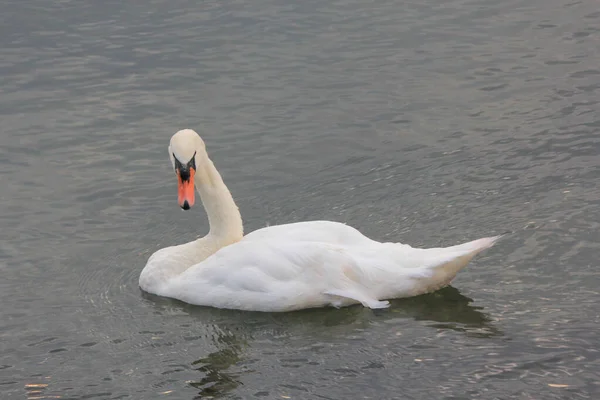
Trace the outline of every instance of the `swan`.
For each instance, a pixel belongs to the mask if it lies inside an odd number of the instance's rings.
[[[206,236],[184,244],[163,248],[151,255],[139,278],[139,286],[143,291],[197,305],[240,310],[270,312],[283,312],[301,309],[332,306],[337,308],[357,304],[374,309],[389,307],[388,299],[414,296],[437,290],[449,284],[461,269],[466,266],[475,255],[492,246],[501,236],[488,237],[449,247],[422,249],[399,243],[381,243],[368,238],[354,228],[340,222],[322,221],[300,222],[262,228],[244,236],[242,219],[239,210],[221,176],[208,156],[204,142],[196,132],[186,128],[172,135],[168,149],[171,162],[178,180],[178,202],[181,209],[188,210],[195,204],[195,188],[205,208],[209,222],[209,232]]]

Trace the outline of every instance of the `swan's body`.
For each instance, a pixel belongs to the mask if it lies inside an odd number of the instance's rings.
[[[207,236],[192,242],[159,250],[151,256],[140,276],[140,287],[148,292],[193,304],[225,308],[259,311],[284,311],[327,306],[339,307],[359,303],[371,308],[382,308],[390,305],[385,299],[408,297],[433,291],[447,285],[476,254],[492,246],[499,237],[484,238],[460,245],[444,248],[419,249],[397,243],[380,243],[368,238],[355,229],[342,223],[323,221],[303,222],[267,227],[243,236],[241,216],[221,178],[206,153],[203,142],[194,131],[184,129],[171,138],[170,154],[179,176],[187,176],[183,162],[195,167],[191,176],[197,187],[209,217],[210,231]],[[180,204],[185,210],[194,202],[194,198],[180,177]]]

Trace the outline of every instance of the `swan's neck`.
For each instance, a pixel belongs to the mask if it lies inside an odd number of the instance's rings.
[[[208,217],[210,227],[210,231],[205,237],[183,244],[162,249],[152,255],[140,276],[139,284],[143,290],[160,295],[164,294],[170,280],[179,275],[192,266],[201,262],[222,248],[243,239],[243,226],[240,213],[230,193],[212,162],[207,158],[197,166],[194,182],[199,193]]]
[[[210,232],[206,237],[207,241],[217,243],[221,246],[225,246],[229,244],[234,243],[242,239],[243,235],[243,225],[241,215],[238,208],[233,199],[230,192],[224,183],[219,173],[210,159],[206,158],[197,168],[195,176],[195,183],[208,217],[210,228]]]

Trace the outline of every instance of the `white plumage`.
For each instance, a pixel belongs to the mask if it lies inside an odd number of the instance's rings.
[[[485,238],[446,248],[420,249],[397,243],[381,243],[368,238],[355,229],[342,223],[326,221],[312,221],[267,227],[243,236],[241,216],[229,192],[205,151],[204,143],[193,130],[182,130],[173,136],[169,149],[171,159],[177,158],[182,165],[195,156],[196,171],[194,181],[207,211],[211,229],[207,236],[192,242],[159,250],[151,256],[140,276],[140,287],[148,292],[193,304],[234,309],[277,312],[327,306],[340,307],[358,303],[371,308],[389,307],[388,299],[413,296],[433,291],[449,284],[459,271],[478,253],[494,244],[500,236]]]

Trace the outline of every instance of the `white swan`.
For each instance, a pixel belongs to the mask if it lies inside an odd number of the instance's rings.
[[[196,186],[208,215],[210,230],[206,236],[188,243],[159,250],[150,257],[139,278],[141,290],[158,295],[177,299],[191,304],[233,309],[273,312],[328,306],[339,307],[359,303],[371,308],[382,308],[390,306],[386,299],[414,296],[436,290],[449,284],[459,271],[478,253],[494,244],[500,236],[485,238],[446,248],[417,249],[405,244],[377,242],[366,237],[354,228],[341,223],[325,221],[302,222],[262,228],[244,237],[241,215],[230,193],[206,152],[204,142],[195,131],[187,129],[177,132],[170,140],[169,153],[179,184],[178,202],[181,207],[187,210],[194,204],[194,186]]]

